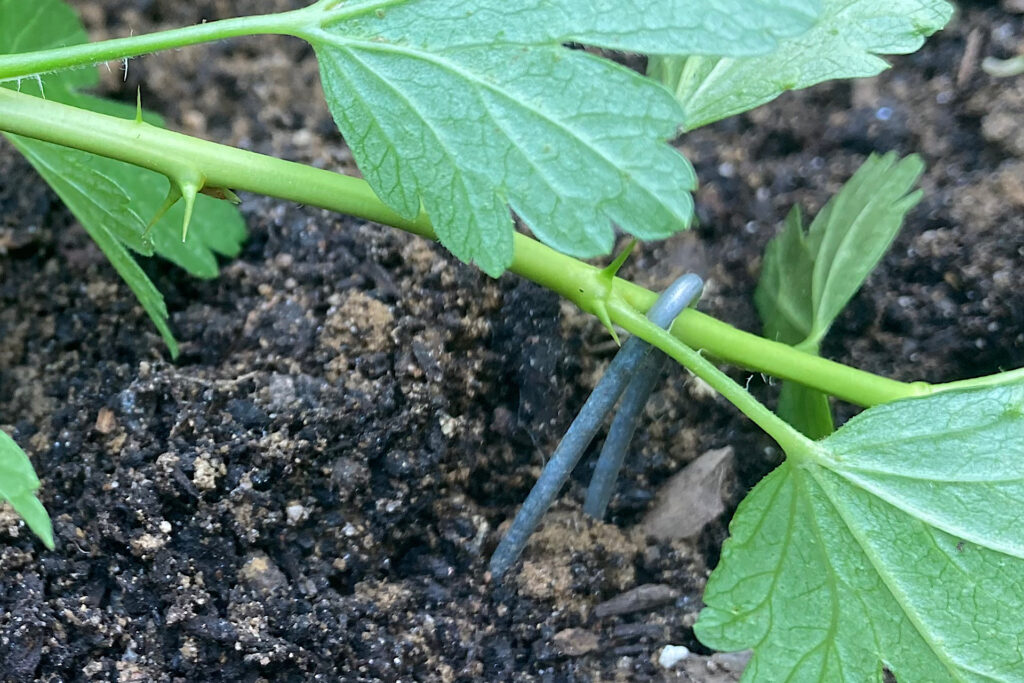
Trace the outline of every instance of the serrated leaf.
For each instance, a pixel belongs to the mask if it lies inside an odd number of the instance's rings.
[[[216,255],[236,256],[245,237],[244,222],[231,204],[200,196],[186,242],[180,239],[183,208],[176,205],[147,232],[147,224],[164,201],[169,181],[155,172],[99,156],[26,138],[7,135],[51,186],[96,241],[140,301],[175,356],[178,350],[169,327],[162,297],[124,247],[146,256],[161,255],[198,277],[211,278],[218,274]],[[0,53],[20,52],[85,42],[88,38],[75,13],[60,0],[0,0]],[[123,104],[89,96],[78,91],[99,85],[98,73],[94,67],[69,70],[3,85],[70,105],[124,118],[134,118],[136,110]],[[146,122],[161,125],[159,117],[146,112]]]
[[[781,35],[799,33],[816,17],[817,1],[760,0],[754,3],[633,0],[624,4],[583,0],[534,0],[520,4],[497,0],[415,0],[348,2],[333,10],[325,26],[303,33],[317,51],[327,102],[366,179],[382,199],[406,218],[426,210],[442,243],[463,261],[474,262],[491,275],[499,275],[512,261],[512,208],[544,243],[582,258],[610,252],[614,237],[612,222],[639,239],[660,239],[687,227],[692,217],[693,170],[683,157],[664,142],[676,134],[682,113],[670,95],[629,70],[585,52],[562,47],[568,40],[624,50],[684,52],[763,52],[773,47]]]
[[[755,294],[755,302],[764,325],[764,336],[774,341],[796,345],[806,340],[814,326],[815,313],[812,284],[817,253],[809,242],[803,223],[803,215],[799,206],[794,206],[786,217],[782,232],[767,244],[763,258],[761,275]]]
[[[834,198],[828,202],[805,233],[800,207],[794,207],[787,217],[782,233],[771,241],[766,248],[755,301],[763,323],[765,337],[815,353],[833,321],[861,286],[896,236],[906,214],[920,199],[920,192],[908,193],[924,168],[918,156],[910,156],[897,162],[895,153],[882,156],[870,156]],[[806,435],[819,439],[833,430],[827,396],[817,391],[785,382],[780,397],[779,414]]]
[[[720,563],[708,581],[704,609],[694,629],[703,643],[719,650],[756,650],[743,679],[754,681],[883,681],[883,665],[903,681],[1024,681],[1024,385],[1019,383],[900,401],[869,409],[804,453],[793,453],[744,500],[732,522]]]
[[[10,140],[65,202],[90,236],[135,295],[163,338],[172,356],[177,356],[179,348],[168,323],[168,312],[162,296],[125,247],[126,241],[120,237],[125,231],[134,232],[133,228],[146,225],[135,212],[132,200],[123,186],[103,171],[114,173],[120,170],[95,161],[106,161],[84,152],[18,136],[7,135]],[[87,167],[81,172],[76,172],[83,164]]]
[[[889,67],[881,55],[907,54],[918,50],[926,37],[943,28],[952,16],[953,6],[943,0],[824,0],[822,16],[814,27],[799,36],[784,40],[778,50],[768,55],[746,58],[692,56],[687,58],[659,57],[649,61],[649,75],[663,83],[673,92],[685,110],[685,128],[689,130],[749,110],[774,99],[787,90],[802,89],[828,80],[872,76]]]
[[[911,189],[923,171],[923,162],[914,154],[898,161],[893,152],[882,156],[871,155],[839,192],[821,210],[805,234],[799,209],[795,208],[787,218],[783,231],[766,248],[761,278],[755,294],[755,301],[765,326],[765,335],[774,340],[815,349],[834,320],[860,287],[894,239],[906,214],[920,201],[921,193]]]
[[[50,549],[54,549],[54,542],[51,521],[44,507],[36,496],[40,483],[27,456],[9,435],[0,430],[0,500],[6,500],[23,519],[35,535]]]

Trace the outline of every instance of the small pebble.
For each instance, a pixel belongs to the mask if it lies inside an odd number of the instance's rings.
[[[284,574],[272,560],[269,556],[261,552],[257,552],[249,555],[239,571],[239,578],[251,587],[260,592],[268,594],[276,590],[282,590],[287,587],[288,581]]]
[[[287,506],[285,511],[288,522],[292,525],[295,525],[303,521],[308,518],[309,514],[306,508],[302,505],[298,503],[292,503]]]
[[[674,668],[681,662],[687,659],[691,653],[687,647],[679,645],[670,645],[665,646],[660,652],[658,656],[658,662],[660,666],[666,669],[670,669]]]
[[[95,424],[96,431],[105,435],[112,433],[117,428],[116,420],[114,412],[108,408],[101,408],[98,413]]]

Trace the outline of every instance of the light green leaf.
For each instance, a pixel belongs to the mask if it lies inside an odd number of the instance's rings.
[[[895,238],[906,214],[920,200],[920,192],[908,193],[924,168],[920,159],[913,155],[898,162],[894,153],[880,157],[872,155],[817,216],[806,234],[799,206],[794,208],[787,218],[782,233],[767,246],[755,299],[762,320],[766,337],[815,353],[833,321],[860,287]],[[828,397],[820,392],[784,381],[779,403],[779,415],[810,437],[819,438],[832,432],[832,423]]]
[[[492,0],[394,0],[348,0],[327,13],[328,21],[335,29],[353,37],[378,36],[382,41],[407,43],[428,52],[499,44],[510,45],[563,44],[573,42],[636,53],[685,55],[696,54],[739,56],[767,53],[777,48],[781,39],[798,35],[810,29],[822,14],[822,0],[523,0],[513,3]]]
[[[817,343],[803,344],[814,325],[814,305],[811,286],[816,258],[804,232],[802,214],[799,207],[795,205],[786,219],[783,232],[768,244],[763,261],[761,278],[754,298],[764,325],[764,334],[767,338],[803,348],[807,352],[817,354]],[[805,435],[814,439],[821,438],[835,431],[828,396],[821,392],[786,380],[781,386],[777,410],[778,415]]]
[[[739,507],[719,565],[708,581],[704,610],[694,629],[703,643],[719,650],[756,650],[743,679],[754,681],[882,681],[883,664],[901,681],[1024,681],[1024,383],[1018,383],[900,401],[870,409],[803,453],[790,453],[788,461],[761,482]]]
[[[922,45],[924,38],[943,28],[952,16],[953,6],[943,0],[823,0],[823,16],[812,29],[796,37],[784,40],[779,49],[765,56],[742,58],[697,56],[682,58],[672,56],[653,58],[649,63],[649,75],[663,83],[673,92],[685,110],[685,128],[689,130],[749,110],[774,99],[787,90],[805,88],[827,80],[872,76],[889,67],[879,55],[914,53]]]
[[[776,45],[779,37],[804,31],[816,16],[817,1],[761,0],[751,3],[683,0],[618,2],[582,0],[534,0],[512,3],[502,0],[412,0],[391,2],[367,1],[341,3],[322,24],[303,33],[317,51],[327,101],[365,176],[382,200],[409,219],[425,209],[442,243],[463,261],[472,261],[496,277],[512,259],[512,208],[544,243],[581,258],[610,252],[614,237],[612,222],[640,239],[661,239],[687,227],[692,217],[693,169],[666,141],[675,136],[683,114],[668,93],[633,72],[588,53],[563,47],[568,41],[635,51],[762,53]]]
[[[925,168],[919,156],[911,155],[899,161],[893,152],[881,157],[871,155],[836,196],[824,207],[810,227],[808,238],[815,257],[812,285],[814,323],[809,338],[816,341],[820,339],[888,249],[906,215],[921,200],[921,191],[910,192]]]
[[[34,493],[40,488],[40,483],[27,456],[6,432],[0,431],[0,500],[6,500],[23,519],[35,535],[50,549],[54,549],[54,542],[51,521],[45,509]]]
[[[766,248],[762,272],[755,298],[768,338],[815,351],[834,320],[864,282],[896,236],[906,214],[920,201],[921,192],[910,192],[923,170],[923,162],[914,154],[898,161],[894,152],[882,156],[871,155],[834,198],[827,203],[805,234],[799,209],[795,208],[787,218],[783,231]]]
[[[168,314],[163,297],[125,248],[126,243],[139,251],[153,250],[147,246],[138,246],[124,237],[141,236],[145,223],[135,211],[131,197],[115,177],[123,164],[99,158],[84,152],[14,135],[6,135],[65,202],[138,299],[165,341],[172,356],[177,356],[179,348],[168,323]]]
[[[216,255],[236,256],[246,233],[240,214],[228,203],[200,195],[186,241],[180,240],[183,206],[175,206],[147,232],[147,225],[162,204],[168,189],[168,180],[155,172],[76,150],[24,138],[7,135],[57,193],[98,244],[133,291],[176,356],[177,347],[170,330],[162,297],[128,253],[126,247],[144,256],[161,255],[198,277],[211,278],[218,274]],[[0,0],[0,53],[19,52],[84,42],[88,38],[73,11],[59,0]],[[41,79],[4,85],[60,102],[124,118],[135,118],[135,108],[83,94],[78,89],[94,87],[100,82],[95,67],[50,73]],[[146,121],[160,126],[159,117],[146,113]]]
[[[814,326],[815,313],[812,286],[817,251],[812,248],[804,228],[802,211],[799,206],[794,206],[786,218],[782,232],[767,244],[763,260],[761,276],[755,294],[755,302],[764,325],[764,336],[774,341],[796,345],[806,340]]]

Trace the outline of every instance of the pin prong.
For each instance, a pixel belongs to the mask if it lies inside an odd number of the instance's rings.
[[[646,357],[650,346],[638,338],[632,336],[622,346],[563,437],[491,559],[490,570],[494,579],[500,579],[517,560],[528,540],[568,479],[572,471]],[[701,291],[702,280],[697,275],[685,275],[670,286],[648,313],[649,319],[666,328],[674,319]]]

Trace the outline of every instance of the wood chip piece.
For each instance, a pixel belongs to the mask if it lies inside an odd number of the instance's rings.
[[[108,408],[101,408],[98,413],[95,424],[96,431],[105,435],[112,433],[116,428],[116,420],[114,412]]]
[[[680,597],[680,592],[670,586],[662,584],[644,584],[629,590],[609,600],[598,605],[595,609],[595,615],[599,618],[650,610],[656,607],[673,602]]]
[[[734,452],[731,446],[706,452],[665,483],[657,493],[655,502],[642,523],[643,532],[659,540],[665,541],[694,538],[711,522],[723,513],[727,487],[731,485],[733,474]]]
[[[981,29],[976,27],[969,34],[966,41],[965,48],[958,69],[955,82],[958,89],[962,89],[970,80],[975,73],[980,62],[980,57],[983,40],[983,35]]]
[[[598,649],[600,644],[598,636],[589,630],[578,628],[569,628],[556,633],[552,639],[553,646],[562,656],[573,657],[582,656]]]

